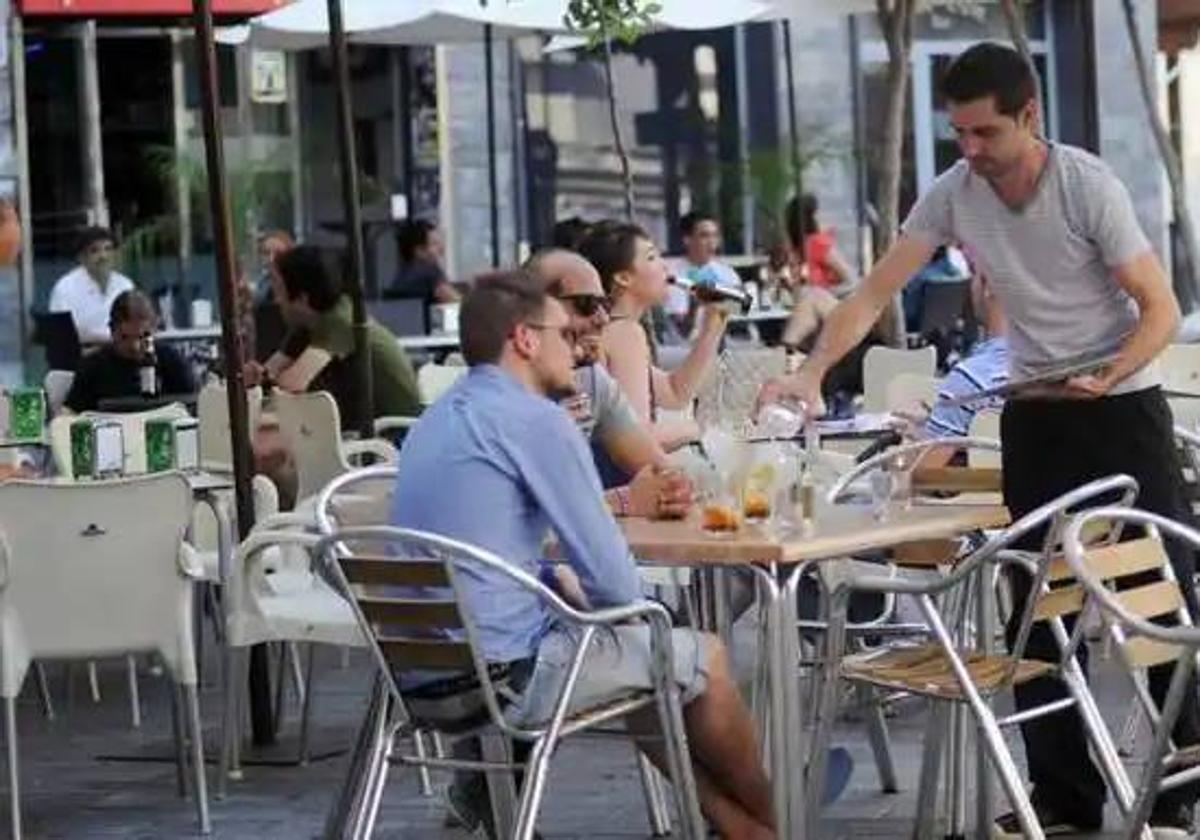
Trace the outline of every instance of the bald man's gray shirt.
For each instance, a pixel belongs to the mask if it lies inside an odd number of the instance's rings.
[[[1060,144],[1050,144],[1046,164],[1033,197],[1019,210],[1008,208],[985,179],[973,173],[964,159],[942,174],[914,208],[903,226],[905,234],[932,246],[960,243],[991,285],[1008,318],[1012,377],[1023,378],[1063,358],[1107,354],[1119,349],[1139,323],[1138,304],[1116,281],[1113,270],[1152,249],[1136,218],[1127,189],[1104,162],[1084,150]],[[1134,392],[1159,384],[1158,370],[1152,363],[1114,387],[1112,394]]]
[[[619,386],[605,368],[596,363],[577,368],[575,372],[577,394],[585,404],[576,409],[569,404],[571,400],[564,401],[564,405],[572,416],[580,430],[589,441],[603,442],[625,432],[638,424],[637,416]]]

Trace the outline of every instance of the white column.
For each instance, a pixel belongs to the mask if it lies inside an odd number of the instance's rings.
[[[97,58],[96,21],[90,20],[77,25],[78,48],[78,72],[81,124],[83,135],[83,168],[85,183],[85,206],[89,209],[90,223],[105,226],[109,226],[109,212],[105,190],[101,125],[100,89]]]

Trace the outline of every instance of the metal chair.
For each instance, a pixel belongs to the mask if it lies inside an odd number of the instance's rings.
[[[664,607],[651,601],[586,613],[569,606],[537,579],[495,555],[472,546],[432,534],[389,527],[346,528],[323,538],[317,548],[326,570],[354,609],[378,668],[373,715],[357,746],[345,787],[327,827],[327,835],[360,838],[371,836],[391,760],[404,765],[472,769],[487,772],[496,798],[510,785],[513,766],[502,740],[498,750],[485,750],[485,761],[468,761],[416,755],[392,755],[395,736],[412,734],[417,727],[494,734],[533,743],[514,824],[510,828],[507,808],[496,809],[498,836],[531,840],[543,793],[550,759],[563,738],[657,705],[685,836],[697,840],[704,836],[677,687],[672,681],[670,617]],[[481,654],[472,617],[456,600],[460,579],[482,575],[504,581],[537,595],[561,621],[580,628],[580,640],[550,720],[536,726],[516,726],[505,717],[503,677]],[[629,693],[603,705],[569,713],[572,696],[586,653],[598,631],[637,619],[649,624],[655,655],[654,690]],[[445,704],[425,702],[417,709],[400,683],[418,673],[469,682],[470,688],[453,694]]]
[[[1136,482],[1127,476],[1115,476],[1089,483],[1040,507],[993,536],[945,575],[918,577],[853,575],[835,583],[830,594],[827,658],[842,680],[923,696],[940,703],[925,749],[918,808],[917,836],[929,836],[942,741],[950,705],[969,711],[981,734],[980,773],[986,757],[996,769],[1026,837],[1043,838],[1043,833],[1000,729],[1074,706],[1078,708],[1104,776],[1122,813],[1130,813],[1135,795],[1076,658],[1072,655],[1084,633],[1084,622],[1078,620],[1070,634],[1063,619],[1078,612],[1083,597],[1078,590],[1049,588],[1051,583],[1061,579],[1063,564],[1057,556],[1067,518],[1078,508],[1118,496],[1122,505],[1130,505],[1137,492]],[[855,591],[908,594],[916,598],[935,641],[925,645],[887,648],[843,658],[847,599]],[[1016,565],[1032,576],[1032,586],[1009,655],[994,653],[986,610],[981,608],[994,566]],[[1070,696],[1049,704],[997,718],[988,700],[1019,683],[1048,676],[1061,680]],[[829,741],[838,699],[838,679],[824,682],[809,779],[823,778],[824,750]],[[1023,658],[1034,622],[1047,622],[1063,654],[1058,663]],[[1017,541],[1045,531],[1040,555],[1012,550]],[[972,606],[978,609],[975,644],[967,638]],[[810,782],[809,803],[815,802],[820,791]],[[1116,532],[1110,532],[1098,541],[1115,542]]]
[[[1128,508],[1111,507],[1088,510],[1071,519],[1063,538],[1065,562],[1059,561],[1054,571],[1078,581],[1069,591],[1082,601],[1080,618],[1097,609],[1107,625],[1119,657],[1132,681],[1137,707],[1151,723],[1152,742],[1132,807],[1126,811],[1123,838],[1136,838],[1144,828],[1158,793],[1200,779],[1200,743],[1177,748],[1172,739],[1172,730],[1180,712],[1185,693],[1195,691],[1195,671],[1200,643],[1200,629],[1193,626],[1180,586],[1191,584],[1176,580],[1162,541],[1163,534],[1195,550],[1200,548],[1200,532],[1156,514]],[[1148,668],[1173,664],[1170,686],[1161,706],[1151,698],[1144,675]],[[1126,526],[1142,529],[1142,537],[1096,547],[1085,538],[1098,526],[1127,535]],[[1063,656],[1071,656],[1082,637],[1075,633]],[[1158,581],[1144,582],[1145,574],[1158,572]],[[1130,586],[1122,586],[1122,580],[1137,576]],[[1165,619],[1175,622],[1173,627],[1157,623]]]

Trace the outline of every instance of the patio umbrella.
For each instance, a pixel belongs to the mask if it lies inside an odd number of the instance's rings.
[[[252,461],[245,387],[242,368],[243,352],[240,324],[232,225],[224,159],[211,0],[193,0],[193,20],[200,78],[202,117],[210,206],[213,222],[216,258],[218,297],[222,324],[221,345],[224,362],[230,426],[234,487],[239,539],[245,538],[254,524],[254,510],[251,492]],[[264,646],[257,646],[251,649],[250,682],[252,728],[256,744],[273,740],[275,730],[272,712],[268,665]]]

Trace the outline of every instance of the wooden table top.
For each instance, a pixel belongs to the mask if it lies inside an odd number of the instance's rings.
[[[792,564],[803,561],[835,558],[916,541],[947,538],[978,529],[1004,527],[1011,520],[1004,506],[989,504],[919,503],[906,510],[897,505],[884,520],[877,520],[868,506],[853,504],[839,505],[823,510],[811,533],[803,536],[796,534],[777,539],[766,533],[760,524],[744,524],[736,533],[713,535],[702,531],[696,513],[685,520],[661,521],[630,517],[618,520],[625,536],[638,560],[661,565],[742,565],[750,563],[773,563]]]

